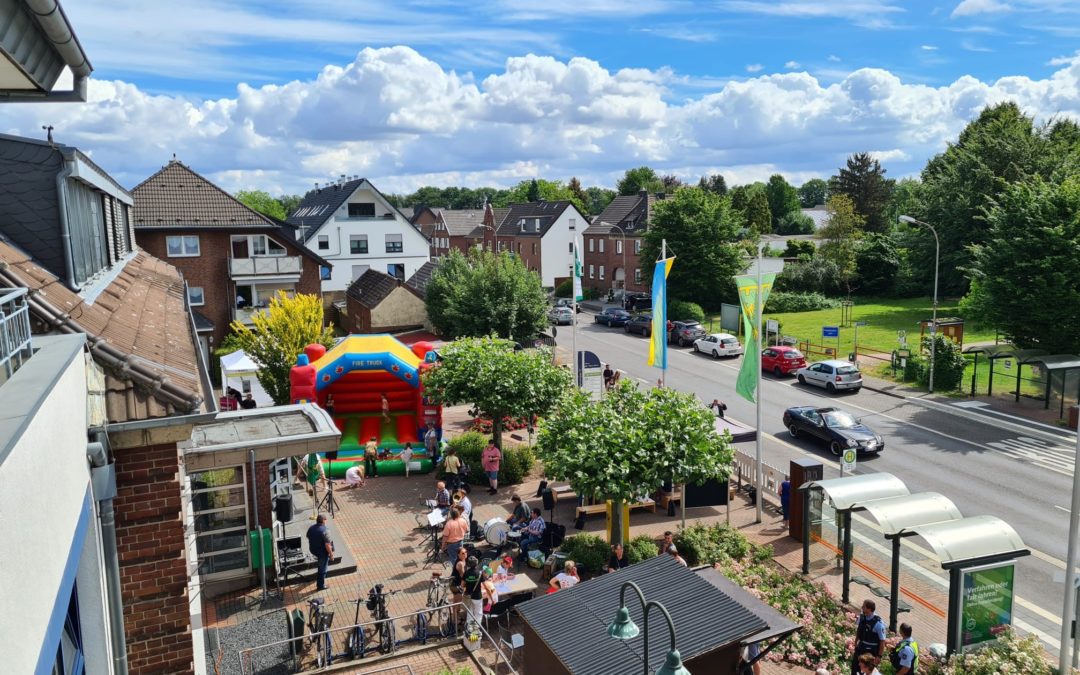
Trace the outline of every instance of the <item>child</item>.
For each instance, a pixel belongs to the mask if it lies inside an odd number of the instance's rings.
[[[406,442],[404,447],[400,452],[400,457],[405,467],[405,474],[408,479],[409,476],[410,468],[410,464],[413,454],[411,442]]]
[[[378,457],[378,446],[376,437],[372,436],[365,447],[365,470],[366,477],[377,478],[377,466],[376,462]]]
[[[386,395],[382,393],[381,398],[382,414],[384,421],[389,422],[390,420],[390,407],[388,399]]]

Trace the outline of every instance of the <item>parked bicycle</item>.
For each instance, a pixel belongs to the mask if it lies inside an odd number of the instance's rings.
[[[398,590],[384,592],[383,584],[376,584],[369,592],[366,605],[376,622],[375,631],[377,635],[376,642],[378,650],[384,654],[393,653],[397,643],[394,623],[390,616],[387,606],[387,597],[399,593]]]
[[[315,647],[315,657],[317,666],[321,668],[332,664],[335,659],[344,658],[355,658],[351,645],[343,652],[335,653],[333,649],[333,643],[331,630],[335,612],[325,609],[325,602],[323,598],[315,598],[308,601],[309,612],[307,625],[309,632],[309,640]]]
[[[451,637],[457,633],[457,623],[454,617],[454,611],[451,605],[450,578],[444,577],[436,571],[430,580],[427,595],[426,606],[429,610],[424,621],[424,631],[425,637],[432,632],[431,624],[437,624],[439,635],[444,638]]]

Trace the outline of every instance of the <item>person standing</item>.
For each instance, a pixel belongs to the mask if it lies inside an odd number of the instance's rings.
[[[391,418],[390,417],[390,405],[387,397],[385,393],[381,395],[381,404],[382,414],[384,422],[389,422]]]
[[[715,399],[707,406],[711,409],[715,409],[719,418],[725,418],[725,412],[727,408],[726,404],[717,399],[713,398]]]
[[[497,493],[498,485],[498,476],[502,455],[499,449],[492,438],[482,452],[481,459],[481,463],[489,481],[489,494],[493,495]]]
[[[612,386],[612,381],[614,376],[614,372],[609,364],[605,364],[605,367],[603,373],[603,378],[605,389],[610,390]]]
[[[435,428],[434,422],[428,422],[426,431],[424,437],[424,444],[427,455],[433,461],[433,466],[438,465],[439,461],[438,442],[438,434]]]
[[[335,408],[333,396],[332,394],[328,394],[325,401],[323,408],[333,417],[335,413]]]
[[[466,562],[466,569],[463,578],[463,589],[464,593],[469,599],[471,608],[469,612],[472,616],[473,620],[480,624],[483,614],[482,575],[479,566],[479,560],[474,556],[469,556]]]
[[[917,642],[912,639],[912,627],[907,623],[902,623],[899,628],[901,640],[895,647],[892,663],[896,675],[912,675],[918,671],[918,663],[919,647]]]
[[[856,675],[866,671],[860,671],[860,657],[867,655],[871,657],[873,665],[878,663],[883,655],[886,636],[884,621],[879,616],[875,614],[876,604],[872,599],[866,599],[862,604],[862,611],[857,621],[855,645],[851,672]]]
[[[471,523],[472,517],[473,507],[469,498],[464,490],[459,490],[454,494],[458,499],[458,506],[467,524]]]
[[[785,477],[779,488],[779,495],[781,503],[783,522],[786,526],[789,522],[790,518],[791,484],[789,478]]]
[[[329,537],[328,531],[325,525],[326,519],[325,514],[318,514],[316,523],[309,527],[306,534],[311,554],[316,557],[318,565],[317,570],[317,581],[316,590],[325,590],[328,567],[330,561],[333,556],[333,543]]]
[[[442,541],[441,550],[446,552],[450,560],[456,560],[463,541],[468,531],[468,522],[461,517],[461,510],[457,507],[450,508],[450,519],[445,523],[442,533]]]
[[[411,442],[406,442],[404,447],[400,452],[400,460],[404,463],[405,475],[408,479],[410,471],[410,464],[413,455],[413,451]]]
[[[257,408],[257,403],[255,402],[251,393],[247,393],[240,404],[240,408],[248,410]]]
[[[372,478],[377,477],[377,468],[378,446],[376,437],[372,436],[366,444],[364,456],[365,460],[365,468],[366,476]]]
[[[451,449],[446,452],[444,459],[443,466],[445,472],[443,477],[450,489],[456,491],[460,485],[460,479],[459,474],[461,466],[461,461],[454,450]]]

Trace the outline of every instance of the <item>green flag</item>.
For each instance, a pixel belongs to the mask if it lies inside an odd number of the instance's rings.
[[[743,319],[746,337],[743,361],[736,382],[736,393],[752,402],[756,402],[756,389],[758,373],[760,366],[761,338],[757,331],[757,313],[764,307],[775,278],[775,273],[761,274],[761,289],[758,293],[758,275],[745,275],[735,277],[743,313]]]
[[[306,469],[308,482],[314,486],[318,481],[319,477],[320,463],[318,453],[310,453],[307,458],[307,464]]]

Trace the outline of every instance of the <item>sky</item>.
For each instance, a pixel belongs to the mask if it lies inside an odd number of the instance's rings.
[[[383,191],[408,192],[422,185],[507,186],[535,176],[611,187],[626,168],[643,165],[695,182],[702,174],[722,173],[730,184],[752,182],[780,172],[794,184],[833,174],[851,152],[872,151],[892,177],[913,176],[987,105],[1011,99],[1041,122],[1062,115],[1080,120],[1080,0],[471,0],[339,0],[332,2],[305,0],[63,0],[63,7],[94,67],[87,104],[8,104],[0,107],[0,132],[42,138],[42,125],[53,125],[56,141],[79,147],[123,184],[133,188],[174,156],[228,190],[263,189],[273,194],[298,193],[343,175],[364,175]]]

